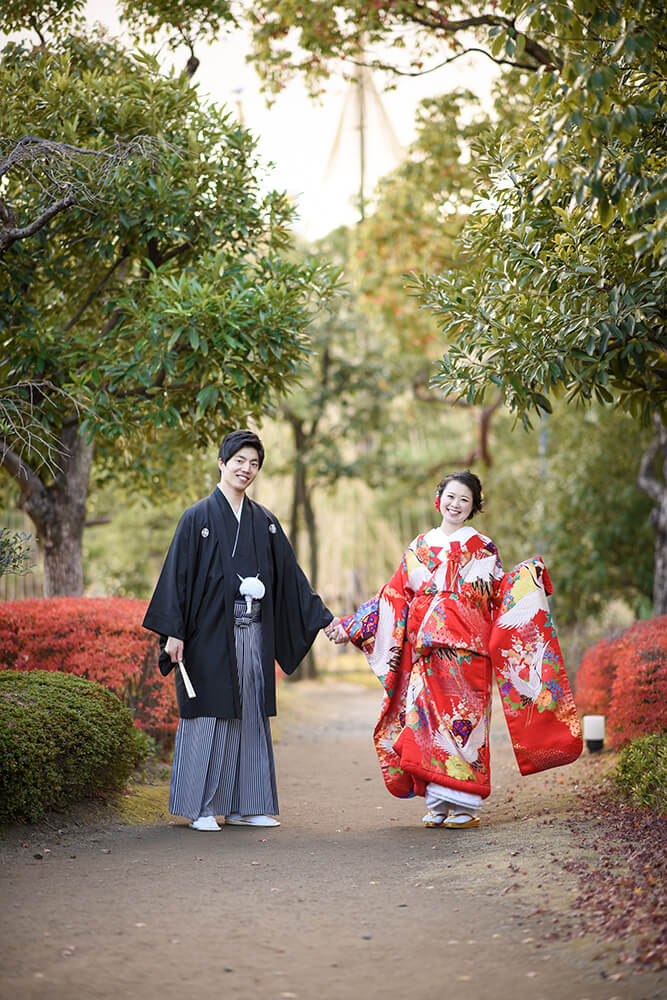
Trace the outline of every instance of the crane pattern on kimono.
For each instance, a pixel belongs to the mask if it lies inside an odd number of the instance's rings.
[[[484,536],[472,533],[436,546],[436,531],[418,537],[407,549],[395,574],[375,597],[342,622],[353,642],[363,650],[386,692],[374,735],[378,756],[388,790],[401,797],[422,792],[428,780],[487,796],[490,790],[488,729],[491,703],[491,679],[495,672],[521,773],[528,773],[574,760],[581,749],[580,728],[547,601],[552,586],[542,560],[536,556],[504,575],[494,544]]]

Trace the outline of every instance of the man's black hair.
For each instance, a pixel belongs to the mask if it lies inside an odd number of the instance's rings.
[[[259,468],[261,468],[264,460],[265,451],[262,442],[257,434],[249,430],[241,429],[230,432],[225,436],[219,450],[219,457],[225,465],[231,457],[244,447],[249,447],[253,448],[258,452],[259,460]]]

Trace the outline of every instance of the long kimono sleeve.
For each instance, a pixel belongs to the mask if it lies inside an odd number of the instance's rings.
[[[294,671],[307,654],[319,631],[332,621],[333,615],[313,589],[297,561],[291,546],[279,523],[273,522],[275,526],[272,544],[274,563],[274,629],[276,658],[282,670],[289,675]]]
[[[187,635],[191,582],[194,560],[191,519],[184,515],[178,525],[170,546],[156,586],[143,621],[143,627],[156,633],[162,637],[172,636],[185,641]],[[163,654],[160,658],[160,670],[166,674],[173,665]]]
[[[576,759],[582,751],[582,732],[569,681],[564,667],[556,630],[547,599],[552,590],[550,578],[542,559],[534,557],[513,568],[502,580],[490,640],[490,655],[514,751],[520,771],[524,775],[567,764]]]
[[[391,578],[380,590],[376,596],[363,604],[351,615],[341,619],[341,623],[352,643],[364,653],[372,670],[384,685],[389,672],[398,668],[405,640],[408,613],[412,592],[409,585],[407,559],[409,553],[405,553],[399,566]]]

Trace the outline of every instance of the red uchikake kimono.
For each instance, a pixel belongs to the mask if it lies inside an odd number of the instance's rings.
[[[427,782],[487,797],[490,793],[489,732],[492,672],[496,676],[515,754],[522,775],[570,763],[578,757],[582,749],[581,729],[547,600],[553,588],[541,558],[527,560],[505,575],[494,542],[467,525],[448,536],[439,527],[417,537],[409,546],[392,578],[377,595],[341,622],[352,642],[362,650],[386,691],[374,735],[375,745],[387,789],[396,796],[424,795]]]

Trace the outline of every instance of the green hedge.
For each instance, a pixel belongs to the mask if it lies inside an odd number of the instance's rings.
[[[72,675],[47,671],[0,671],[0,824],[12,819],[39,820],[49,809],[63,810],[76,801],[91,797],[102,791],[120,789],[144,755],[131,715],[115,695],[99,684]]]
[[[621,752],[619,762],[614,773],[614,780],[623,794],[632,799],[635,805],[662,813],[666,811],[665,797],[667,788],[667,733],[642,736],[632,740]]]

